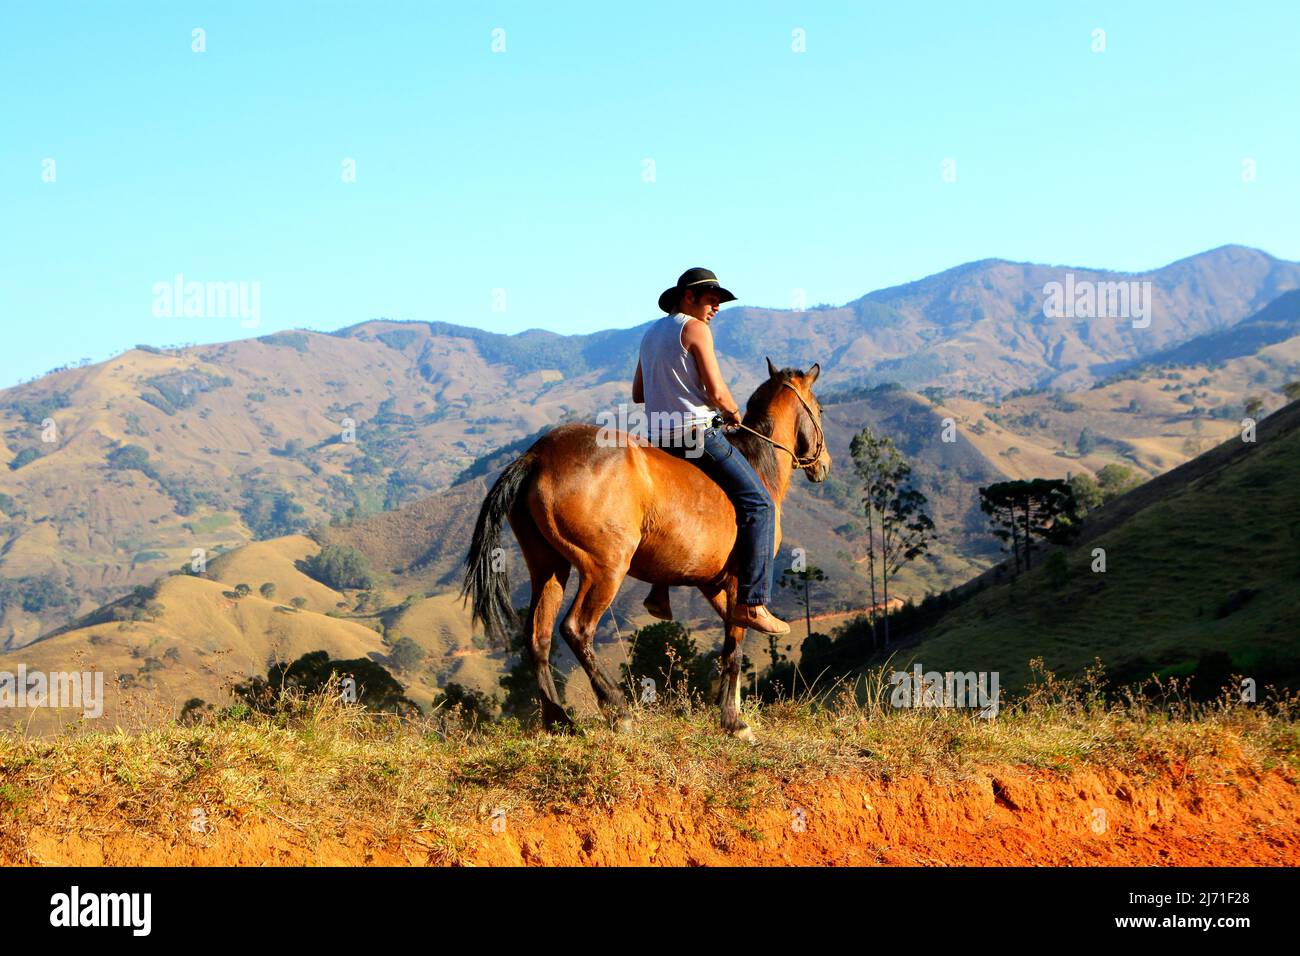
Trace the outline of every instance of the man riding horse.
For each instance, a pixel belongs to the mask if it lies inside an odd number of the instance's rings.
[[[680,426],[656,437],[659,447],[625,431],[575,421],[550,429],[500,473],[482,504],[469,547],[462,595],[472,600],[472,617],[494,640],[505,644],[519,627],[501,548],[503,526],[508,520],[529,570],[531,599],[522,636],[536,673],[541,718],[547,729],[573,726],[555,687],[549,660],[553,633],[571,571],[578,572],[578,589],[558,629],[589,678],[602,714],[616,731],[632,728],[626,696],[595,652],[594,642],[601,619],[629,575],[654,586],[648,606],[668,617],[668,586],[696,586],[724,623],[719,696],[721,729],[736,738],[754,740],[740,712],[740,645],[748,627],[774,634],[790,630],[766,609],[772,562],[781,535],[780,507],[796,470],[815,482],[824,481],[832,468],[821,425],[821,407],[812,391],[821,369],[777,368],[767,360],[768,376],[749,398],[743,419],[718,371],[709,324],[721,302],[734,299],[708,270],[691,269],[660,298],[666,315],[645,335],[633,390],[648,405],[652,431],[666,417]],[[711,410],[718,409],[735,432],[709,426]]]
[[[736,296],[721,286],[713,271],[697,267],[685,271],[674,286],[661,293],[658,305],[666,314],[644,334],[633,384],[633,402],[646,404],[646,418],[653,423],[669,420],[682,425],[677,429],[653,432],[649,440],[669,453],[690,460],[721,487],[735,507],[737,518],[738,602],[728,622],[770,634],[787,634],[791,627],[771,614],[766,605],[771,589],[771,566],[775,551],[773,501],[753,467],[711,422],[715,408],[730,431],[741,422],[741,412],[719,370],[710,325],[721,303],[736,300]],[[654,617],[672,620],[667,584],[655,584],[643,604]],[[694,456],[687,453],[703,443],[702,453]]]

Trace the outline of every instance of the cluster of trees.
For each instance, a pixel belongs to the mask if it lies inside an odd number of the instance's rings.
[[[374,584],[374,576],[364,555],[352,547],[344,545],[326,544],[318,553],[298,562],[299,569],[316,580],[336,590],[351,589],[370,589]]]
[[[708,697],[717,652],[701,655],[694,639],[683,625],[675,621],[659,621],[636,631],[630,639],[629,662],[620,665],[620,679],[633,697],[638,697],[646,677],[654,681],[656,697],[679,693],[690,696]]]
[[[156,471],[151,463],[148,451],[140,445],[134,444],[128,444],[117,447],[110,452],[107,458],[107,465],[112,470],[137,470],[152,478],[156,476]]]
[[[9,464],[10,469],[15,471],[21,468],[42,456],[35,447],[28,446],[19,450]]]
[[[806,634],[811,634],[811,582],[824,582],[828,579],[823,570],[815,566],[797,566],[783,570],[782,576],[777,582],[780,587],[792,589],[804,609],[806,624]]]
[[[260,337],[256,340],[270,346],[289,347],[303,353],[307,352],[309,348],[309,339],[306,334],[299,332],[282,332]]]
[[[393,644],[388,657],[388,662],[399,671],[411,671],[417,668],[425,659],[427,655],[425,651],[418,643],[408,636],[402,636]]]
[[[389,347],[399,351],[403,350],[409,345],[421,339],[421,333],[413,329],[392,329],[383,332],[377,333],[375,337]]]
[[[194,405],[199,395],[207,391],[232,385],[234,380],[227,376],[216,376],[191,370],[154,376],[146,380],[145,384],[153,388],[154,392],[142,392],[138,397],[169,415],[174,415],[177,411]]]
[[[107,456],[107,465],[110,470],[124,471],[133,470],[138,471],[157,483],[173,501],[173,509],[179,516],[190,515],[199,503],[205,503],[215,508],[220,507],[220,502],[212,492],[194,488],[192,480],[183,477],[164,474],[157,469],[145,448],[133,443],[115,447]]]
[[[926,496],[913,485],[911,467],[890,438],[877,436],[866,426],[853,438],[850,448],[855,473],[860,480],[864,494],[861,501],[866,519],[867,563],[872,606],[889,602],[889,583],[901,567],[925,553],[933,539],[934,525],[926,510],[928,503]],[[889,614],[881,615],[883,622],[883,643],[887,646],[890,640]],[[873,636],[876,617],[872,615]],[[876,586],[878,578],[881,586],[879,594]]]
[[[54,391],[50,395],[38,397],[24,398],[16,398],[8,402],[7,406],[21,417],[27,424],[38,425],[46,418],[51,416],[54,411],[69,407],[71,403],[70,393],[63,391]]]
[[[237,509],[246,526],[252,531],[256,539],[261,540],[303,532],[308,526],[307,520],[303,516],[304,508],[294,501],[290,493],[283,490],[253,486],[244,488]]]
[[[1017,571],[1030,568],[1034,539],[1064,544],[1075,532],[1083,514],[1070,483],[1059,479],[1033,479],[999,482],[979,489],[981,511],[989,516],[994,525],[994,534],[1005,546],[1009,541]]]
[[[0,579],[0,609],[17,606],[29,613],[39,613],[49,608],[64,607],[77,603],[72,590],[56,577],[49,574],[24,576],[12,579]]]
[[[1095,478],[1087,473],[1082,473],[1071,477],[1070,484],[1076,503],[1085,513],[1125,493],[1141,483],[1141,479],[1131,468],[1113,463],[1105,466],[1098,472]]]
[[[994,534],[1013,555],[1017,572],[1032,567],[1032,556],[1036,541],[1064,544],[1073,538],[1084,515],[1137,486],[1142,480],[1131,468],[1113,463],[1105,465],[1094,477],[1086,473],[1072,476],[1068,481],[1053,479],[1038,479],[1001,482],[979,489],[981,510],[991,519]]]
[[[293,692],[305,695],[317,694],[334,680],[352,679],[355,683],[356,703],[371,711],[417,717],[420,712],[418,706],[404,695],[402,686],[383,666],[370,659],[332,660],[327,651],[319,650],[304,655],[292,663],[279,662],[270,667],[265,678],[255,676],[234,686],[233,694],[251,709],[260,712],[272,712],[278,708],[286,694]]]
[[[450,682],[432,701],[431,710],[437,713],[446,714],[457,713],[461,719],[475,725],[495,722],[498,703],[496,697],[475,689],[466,688],[455,682]]]

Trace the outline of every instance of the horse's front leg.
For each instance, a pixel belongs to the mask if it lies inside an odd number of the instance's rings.
[[[726,630],[721,665],[723,679],[721,693],[721,714],[720,725],[723,731],[731,736],[751,743],[755,742],[754,734],[746,722],[741,718],[740,707],[741,697],[740,648],[745,632],[744,627],[728,626]]]
[[[707,589],[701,590],[724,622],[724,643],[720,663],[721,675],[719,701],[721,709],[720,725],[722,730],[729,735],[752,743],[756,742],[753,732],[741,716],[740,710],[741,690],[740,663],[740,647],[746,628],[725,624],[734,604],[735,591],[733,580],[731,587],[712,593]]]

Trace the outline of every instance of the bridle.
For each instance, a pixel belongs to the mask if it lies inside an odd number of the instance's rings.
[[[780,384],[791,389],[794,393],[807,413],[816,435],[816,448],[809,457],[800,457],[791,449],[770,437],[741,423],[736,426],[754,435],[791,455],[792,459],[792,470],[796,470],[809,467],[819,460],[824,449],[824,441],[823,432],[817,417],[797,389],[787,381]]]

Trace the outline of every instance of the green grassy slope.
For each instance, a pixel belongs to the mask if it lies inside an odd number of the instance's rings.
[[[1041,655],[1049,669],[1061,673],[1077,672],[1098,656],[1112,677],[1132,679],[1154,672],[1171,675],[1192,673],[1206,653],[1223,652],[1231,656],[1232,671],[1264,683],[1300,684],[1300,403],[1292,403],[1261,423],[1256,444],[1233,439],[1106,506],[1091,519],[1080,541],[1065,552],[1067,575],[1054,575],[1043,563],[1014,582],[990,587],[944,617],[919,644],[906,650],[929,670],[1000,671],[1004,689],[1021,685],[1029,676],[1027,661]],[[1105,550],[1106,572],[1091,570],[1096,547]]]

